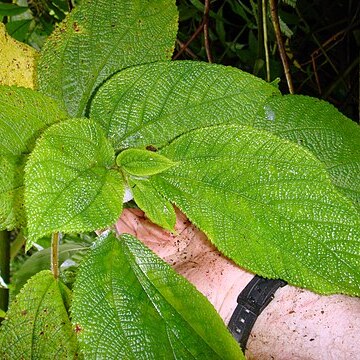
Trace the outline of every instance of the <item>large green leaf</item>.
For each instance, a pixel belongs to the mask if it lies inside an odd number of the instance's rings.
[[[220,250],[240,265],[266,277],[281,278],[294,285],[305,287],[320,293],[333,293],[337,292],[360,295],[360,223],[358,215],[351,202],[339,194],[332,184],[322,163],[308,151],[295,144],[279,138],[267,132],[239,126],[220,126],[196,130],[180,137],[159,153],[180,163],[164,172],[153,176],[149,179],[159,191],[188,215],[189,219],[207,234]]]
[[[130,235],[123,235],[118,239],[112,234],[103,237],[97,242],[86,260],[81,264],[74,288],[73,304],[71,311],[73,324],[79,330],[78,337],[82,351],[87,359],[214,359],[244,359],[239,346],[231,336],[213,307],[187,280],[175,273],[173,269],[148,249],[137,239]]]
[[[71,116],[81,116],[86,115],[88,103],[94,92],[103,82],[117,71],[130,66],[154,61],[170,59],[173,51],[177,28],[177,11],[174,0],[160,0],[104,1],[87,0],[74,10],[67,19],[53,34],[44,46],[38,69],[39,90],[63,102]]]
[[[297,143],[309,149],[324,163],[333,182],[343,194],[350,198],[360,211],[360,126],[344,116],[329,103],[313,98],[302,96],[289,95],[288,96],[268,98],[265,104],[260,109],[253,123],[255,127],[265,129],[275,133],[279,136]]]
[[[105,83],[94,98],[91,108],[91,116],[102,125],[117,150],[128,147],[153,145],[159,147],[164,146],[167,142],[189,130],[211,125],[228,123],[254,126],[268,130],[308,148],[325,164],[335,185],[359,207],[360,191],[360,127],[341,114],[331,105],[313,98],[292,95],[286,96],[270,96],[279,93],[274,87],[255,77],[236,69],[203,63],[180,61],[182,62],[158,63],[126,69],[113,77]]]
[[[25,171],[25,201],[28,218],[29,236],[29,245],[38,238],[56,231],[69,232],[81,232],[109,226],[115,222],[121,213],[124,193],[123,181],[119,172],[111,168],[115,163],[115,156],[114,151],[99,125],[88,119],[71,119],[51,127],[45,132],[30,156]]]
[[[2,359],[14,360],[21,359],[73,359],[77,357],[77,342],[69,320],[67,310],[65,304],[69,301],[62,296],[66,297],[66,290],[62,284],[55,280],[50,271],[42,271],[30,279],[18,296],[13,301],[7,314],[6,319],[0,328],[0,354]]]
[[[153,145],[158,147],[164,145],[174,138],[190,130],[214,124],[235,123],[245,124],[251,122],[256,114],[257,109],[262,106],[268,96],[279,93],[275,87],[249,74],[233,68],[192,61],[179,61],[177,62],[162,62],[129,68],[115,75],[100,88],[91,105],[91,117],[100,123],[116,149]]]
[[[53,100],[44,95],[38,93],[29,89],[4,86],[0,86],[0,130],[2,138],[0,144],[0,229],[6,229],[11,230],[16,227],[21,227],[26,224],[26,220],[24,212],[23,185],[24,167],[27,156],[34,147],[36,139],[42,131],[54,123],[66,119],[66,113],[60,109],[57,103]]]

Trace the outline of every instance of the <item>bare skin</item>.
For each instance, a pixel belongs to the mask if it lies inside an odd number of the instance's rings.
[[[353,360],[360,359],[360,299],[341,295],[321,296],[308,291],[287,285],[277,291],[274,299],[266,308],[256,321],[247,344],[246,357],[250,359],[317,360],[346,359]],[[242,269],[220,254],[211,244],[204,234],[191,224],[183,214],[177,211],[176,234],[172,234],[151,223],[144,215],[142,211],[134,209],[126,209],[123,213],[116,226],[118,233],[129,233],[135,235],[159,256],[167,262],[179,273],[185,277],[192,283],[206,296],[227,324],[236,306],[236,298],[249,281],[253,278],[253,274]]]

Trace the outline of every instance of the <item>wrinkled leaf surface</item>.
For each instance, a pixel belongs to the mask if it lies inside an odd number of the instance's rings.
[[[221,251],[240,265],[266,277],[281,278],[292,284],[322,293],[339,292],[356,295],[360,295],[360,224],[358,215],[351,203],[339,193],[332,184],[322,163],[306,150],[290,142],[281,139],[267,132],[245,127],[229,126],[221,126],[196,130],[180,137],[159,153],[181,163],[165,172],[153,176],[150,180],[158,190],[185,213],[193,223],[203,230]]]
[[[97,359],[101,358],[120,359],[243,359],[240,348],[225,327],[221,319],[212,306],[188,281],[175,273],[170,266],[161,260],[138,240],[130,235],[123,235],[118,238],[111,234],[98,241],[86,260],[81,265],[75,285],[72,309],[72,322],[78,330],[79,342],[86,359]]]
[[[166,145],[170,140],[192,129],[198,128],[215,124],[234,123],[246,124],[252,121],[258,108],[263,105],[266,98],[274,94],[279,94],[278,90],[273,86],[249,74],[234,68],[192,61],[176,61],[150,64],[127,69],[114,76],[101,87],[93,100],[91,110],[91,117],[100,123],[116,149],[121,149],[129,147],[138,147],[151,145],[158,147]]]
[[[10,360],[25,359],[73,359],[77,358],[77,343],[66,308],[64,304],[63,296],[66,296],[66,290],[59,287],[65,287],[55,279],[50,271],[46,270],[39,273],[30,279],[18,296],[14,299],[8,312],[5,320],[0,328],[0,354],[2,359]]]
[[[349,197],[360,212],[360,126],[344,116],[329,103],[308,97],[291,95],[292,96],[275,97],[267,99],[265,104],[259,111],[252,125],[275,133],[279,136],[297,143],[305,147],[311,151],[325,164],[332,181],[345,196]]]
[[[62,101],[71,116],[76,116],[80,117],[86,114],[88,103],[97,88],[109,77],[119,70],[134,65],[161,60],[170,59],[173,51],[177,28],[177,9],[173,0],[166,0],[96,1],[87,0],[77,7],[51,36],[43,48],[38,69],[38,79],[40,91]]]
[[[146,216],[154,223],[170,231],[174,231],[174,227],[176,222],[176,216],[175,211],[171,203],[159,193],[147,179],[142,180],[136,179],[130,179],[129,182],[134,199],[138,207],[145,212]]]
[[[60,109],[57,103],[51,99],[30,89],[5,86],[0,86],[0,130],[1,134],[0,151],[0,229],[6,229],[11,230],[15,228],[24,226],[26,222],[24,211],[23,187],[24,167],[27,156],[34,147],[36,139],[47,127],[66,118],[66,113]]]
[[[104,135],[100,126],[88,119],[73,119],[53,126],[45,132],[32,153],[25,169],[25,201],[29,224],[29,241],[28,246],[39,237],[58,231],[63,232],[84,232],[108,226],[115,223],[121,212],[124,192],[123,180],[119,172],[110,168],[115,164],[115,157],[113,149]]]

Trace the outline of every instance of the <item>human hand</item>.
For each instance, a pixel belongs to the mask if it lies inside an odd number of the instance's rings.
[[[360,325],[360,299],[342,295],[321,296],[306,290],[287,285],[276,292],[274,299],[259,316],[251,332],[247,345],[246,355],[248,359],[310,359],[314,360],[345,359],[360,359],[359,351],[360,337],[359,333]],[[227,325],[236,306],[237,297],[254,275],[240,268],[231,261],[219,253],[202,232],[189,222],[185,215],[177,210],[177,220],[175,228],[175,234],[160,228],[149,221],[141,210],[135,209],[125,209],[116,226],[118,233],[130,233],[138,238],[177,271],[195,285],[199,291],[203,293],[213,305]]]

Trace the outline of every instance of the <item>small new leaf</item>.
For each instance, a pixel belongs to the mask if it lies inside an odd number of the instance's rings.
[[[139,208],[144,211],[147,217],[154,223],[170,231],[174,231],[174,227],[176,222],[176,216],[175,211],[171,203],[160,194],[147,179],[143,180],[129,178],[129,183],[135,201]]]
[[[78,338],[81,349],[87,359],[126,359],[130,360],[147,359],[244,359],[239,346],[232,337],[221,319],[207,299],[201,294],[185,279],[176,273],[170,266],[160,259],[137,239],[127,233],[117,238],[111,233],[97,241],[80,267],[74,287],[73,300],[71,311],[72,320],[75,328],[79,329]]]
[[[166,170],[175,165],[175,163],[169,159],[162,155],[156,153],[152,151],[140,149],[128,149],[121,152],[117,157],[116,162],[119,167],[126,172],[131,175],[143,177],[154,175],[162,172]]]
[[[100,126],[88,119],[73,119],[52,126],[46,131],[38,142],[28,161],[25,171],[25,201],[28,218],[29,235],[27,247],[38,238],[56,231],[65,232],[78,232],[89,231],[105,227],[115,223],[121,212],[124,189],[121,173],[111,168],[115,165],[115,157],[113,148],[105,137]]]
[[[39,273],[32,277],[13,301],[4,321],[0,329],[0,357],[5,360],[24,359],[72,359],[76,358],[78,354],[77,350],[78,346],[67,312],[63,297],[64,290],[60,288],[65,286],[57,280],[55,280],[51,272],[47,270]]]

